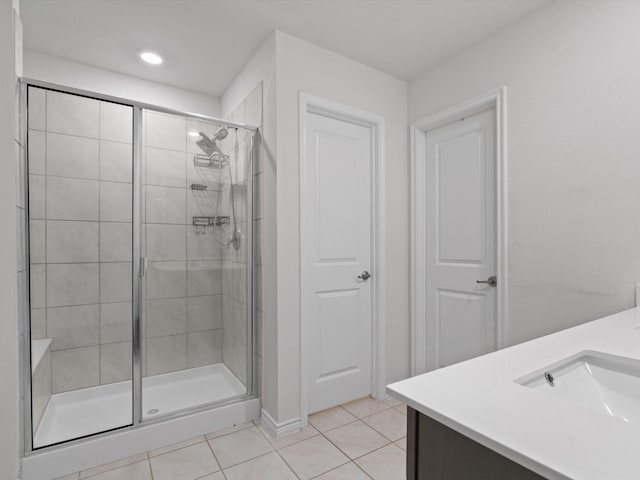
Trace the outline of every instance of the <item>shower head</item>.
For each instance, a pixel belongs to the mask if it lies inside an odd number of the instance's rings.
[[[215,138],[213,139],[209,138],[202,130],[199,134],[201,138],[196,141],[197,146],[207,155],[210,157],[215,153],[220,151],[219,150],[215,142]]]
[[[225,139],[228,135],[228,129],[223,126],[218,128],[214,134],[214,140],[217,141],[221,141]]]
[[[217,153],[221,155],[224,155],[215,142],[224,140],[228,135],[228,129],[225,127],[219,127],[215,132],[212,138],[208,137],[204,132],[198,132],[201,138],[195,142],[203,152],[210,157]]]

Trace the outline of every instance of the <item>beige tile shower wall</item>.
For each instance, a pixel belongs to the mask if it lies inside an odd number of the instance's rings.
[[[52,338],[51,368],[53,393],[131,379],[132,281],[132,202],[132,115],[130,107],[34,88],[30,97],[29,140],[32,338]],[[222,360],[222,295],[221,252],[210,235],[196,235],[190,222],[193,215],[212,216],[218,182],[217,172],[193,167],[192,155],[199,151],[187,135],[188,129],[212,131],[212,125],[196,125],[176,117],[151,113],[146,115],[145,200],[146,222],[144,229],[149,264],[145,294],[145,373],[150,375],[216,363]],[[195,192],[190,189],[191,182],[209,185],[207,192]]]
[[[197,234],[191,222],[194,216],[215,216],[220,178],[219,170],[193,164],[194,154],[202,153],[195,143],[196,137],[188,136],[189,132],[205,131],[210,137],[217,126],[189,121],[175,116],[146,112],[144,118],[145,243],[148,262],[145,293],[145,374],[152,375],[222,362],[222,253],[215,241],[212,229],[207,227],[204,234]],[[207,185],[206,191],[192,190],[191,184]]]
[[[223,252],[223,361],[244,383],[246,380],[246,304],[247,248],[236,250],[231,247],[224,247]],[[261,224],[260,171],[260,151],[254,162],[254,178],[248,178],[248,169],[245,155],[247,143],[241,142],[236,147],[238,161],[234,170],[235,182],[239,185],[235,192],[236,202],[236,211],[239,215],[239,227],[242,233],[242,240],[246,239],[247,222],[253,221],[254,235],[254,244],[247,247],[254,249],[254,276],[256,288],[261,286]],[[262,127],[262,83],[259,83],[254,89],[236,108],[230,119],[237,122]],[[255,353],[258,372],[258,395],[261,391],[262,343],[262,311],[261,292],[259,288],[257,294],[254,355]],[[253,220],[246,217],[247,182],[254,182],[254,211]]]
[[[51,393],[125,380],[131,376],[131,246],[132,108],[97,100],[30,87],[29,92],[28,140],[29,144],[29,205],[31,284],[31,331],[33,339],[51,338]]]

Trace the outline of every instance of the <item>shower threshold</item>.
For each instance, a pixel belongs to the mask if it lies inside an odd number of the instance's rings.
[[[34,447],[38,448],[130,425],[132,421],[132,405],[131,380],[117,383],[86,388],[52,395],[42,417],[40,424],[34,437]],[[222,362],[214,365],[204,366],[147,377],[143,379],[142,411],[143,419],[148,420],[154,417],[246,394],[246,388]]]

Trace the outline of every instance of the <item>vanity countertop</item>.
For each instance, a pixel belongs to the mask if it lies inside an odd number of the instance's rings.
[[[406,402],[409,406],[510,459],[549,479],[604,480],[640,479],[640,425],[601,413],[579,408],[570,403],[532,390],[515,382],[523,376],[583,351],[595,351],[640,360],[640,314],[640,310],[635,308],[451,366],[388,385],[387,392],[394,397]]]

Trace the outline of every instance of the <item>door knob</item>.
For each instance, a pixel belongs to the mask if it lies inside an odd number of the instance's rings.
[[[366,270],[362,272],[362,274],[357,276],[357,278],[361,280],[366,281],[371,277],[371,274],[367,271]]]
[[[497,277],[495,276],[490,276],[488,279],[483,281],[479,280],[476,281],[477,284],[487,284],[492,287],[496,287],[497,285]]]

